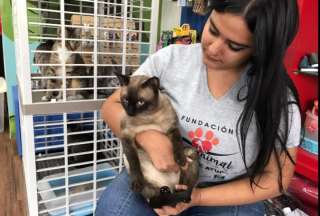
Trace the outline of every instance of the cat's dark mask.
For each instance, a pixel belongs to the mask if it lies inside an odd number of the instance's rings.
[[[127,75],[116,74],[122,87],[121,98],[121,103],[126,112],[130,116],[134,116],[143,113],[147,111],[151,111],[157,107],[159,98],[158,99],[159,94],[159,90],[160,84],[158,77],[153,77],[145,79],[147,77],[137,76],[131,77]]]

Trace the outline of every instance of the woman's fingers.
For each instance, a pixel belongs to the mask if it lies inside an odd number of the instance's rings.
[[[176,215],[180,213],[178,209],[174,207],[167,206],[163,206],[162,208],[165,212],[167,215]]]
[[[177,215],[184,211],[186,209],[190,207],[188,203],[179,203],[174,207],[168,206],[164,206],[160,209],[154,209],[155,212],[160,216],[166,216]]]
[[[168,213],[167,215],[163,209],[154,209],[155,212],[160,216],[169,216]]]
[[[175,185],[175,188],[177,191],[182,190],[187,190],[188,189],[187,185]]]

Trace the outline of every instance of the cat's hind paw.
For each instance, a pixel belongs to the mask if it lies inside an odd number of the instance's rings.
[[[185,155],[183,154],[178,154],[180,155],[176,155],[175,160],[178,165],[182,167],[186,165],[187,161],[187,159]]]
[[[134,192],[140,192],[138,193],[142,192],[142,191],[144,187],[143,188],[143,184],[144,186],[143,181],[135,180],[136,181],[132,181],[131,187]]]
[[[42,96],[41,98],[41,101],[50,101],[51,99],[51,97],[44,95],[46,96]]]
[[[191,159],[193,160],[197,160],[198,156],[197,150],[194,148],[190,147],[186,147],[184,150],[184,153],[186,157]]]

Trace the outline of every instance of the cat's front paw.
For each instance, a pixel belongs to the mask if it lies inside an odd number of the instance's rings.
[[[181,166],[185,166],[187,161],[186,156],[183,154],[179,154],[181,155],[176,156],[175,160],[178,165]]]
[[[194,148],[190,147],[186,147],[184,150],[184,152],[185,156],[193,160],[197,160],[198,156],[197,150]]]

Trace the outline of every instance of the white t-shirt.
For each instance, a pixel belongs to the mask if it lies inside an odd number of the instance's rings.
[[[245,101],[240,102],[237,98],[238,94],[242,95],[246,94],[246,85],[247,71],[250,66],[247,66],[240,79],[225,95],[218,99],[215,99],[210,92],[207,83],[207,71],[202,59],[202,51],[200,43],[191,45],[172,45],[162,49],[149,57],[133,75],[142,74],[159,77],[161,85],[168,94],[179,118],[180,130],[183,138],[184,144],[193,146],[199,150],[200,160],[200,177],[199,182],[216,182],[229,180],[247,173],[245,167],[242,157],[236,133],[236,127],[237,121],[244,107]],[[290,105],[289,108],[291,114],[290,118],[294,124],[289,124],[289,134],[287,147],[294,147],[299,145],[300,136],[301,122],[299,110],[296,105]],[[247,166],[249,166],[255,161],[258,151],[258,144],[257,129],[255,123],[255,118],[253,118],[247,135],[246,148],[246,156]]]

